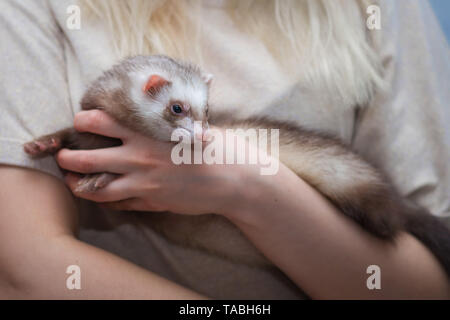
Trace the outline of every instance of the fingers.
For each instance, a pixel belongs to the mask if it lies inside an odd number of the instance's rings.
[[[119,211],[146,211],[144,203],[140,199],[132,198],[131,199],[127,199],[119,201],[103,203],[102,202],[101,206],[108,209]]]
[[[80,132],[88,132],[104,136],[126,140],[135,134],[129,129],[121,125],[114,119],[106,113],[100,110],[90,110],[88,111],[81,111],[75,115],[74,124],[75,129]]]
[[[154,206],[138,198],[132,198],[119,201],[102,203],[101,206],[108,209],[119,211],[140,211],[157,212],[161,212],[168,211],[155,206]]]
[[[122,153],[119,149],[122,147],[113,147],[109,148],[90,150],[73,150],[63,149],[58,152],[56,156],[56,159],[60,167],[69,171],[88,174],[89,173],[104,172],[108,172],[121,174],[127,172],[127,162]]]
[[[85,188],[86,191],[81,191],[79,182],[84,180],[86,178],[73,173],[68,173],[65,177],[65,181],[68,186],[76,197],[96,202],[101,204],[101,206],[110,209],[120,211],[153,211],[151,212],[168,211],[147,201],[145,201],[141,198],[136,198],[136,190],[135,190],[129,186],[129,180],[124,176],[118,177],[114,180],[110,182],[103,188],[93,191],[89,191],[91,188]]]

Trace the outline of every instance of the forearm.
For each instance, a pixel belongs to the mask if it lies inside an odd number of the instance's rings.
[[[50,176],[36,171],[10,167],[0,166],[0,179],[3,183],[0,187],[0,298],[53,298],[63,299],[76,298],[97,299],[106,298],[151,299],[171,298],[196,299],[200,296],[114,255],[84,243],[76,239],[77,211],[73,198],[61,182]],[[67,266],[76,265],[81,268],[81,290],[69,290],[66,285],[66,281],[70,274],[66,274]]]
[[[249,189],[246,194],[248,206],[238,208],[227,215],[265,255],[290,277],[293,281],[313,298],[351,298],[366,299],[375,298],[379,299],[400,298],[448,298],[450,293],[447,277],[435,258],[425,247],[414,238],[406,234],[399,236],[395,246],[385,242],[372,236],[342,214],[317,192],[283,166],[277,176],[268,178],[267,183],[258,188],[258,195]],[[369,276],[366,272],[368,265],[378,265],[381,269],[381,290],[369,290],[366,285],[366,281]],[[282,185],[282,188],[273,188],[273,183]]]
[[[12,269],[6,268],[0,277],[4,285],[0,291],[0,298],[33,299],[202,299],[200,295],[173,283],[112,254],[81,242],[70,236],[61,236],[37,241],[32,248],[29,248],[18,257],[16,263],[11,264]],[[70,275],[66,273],[66,268],[71,265],[76,265],[80,267],[81,290],[75,289],[69,290],[65,284]]]

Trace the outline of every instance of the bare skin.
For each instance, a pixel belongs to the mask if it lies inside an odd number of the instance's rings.
[[[7,166],[0,166],[0,231],[0,299],[202,299],[202,296],[162,278],[112,254],[84,243],[76,239],[77,213],[75,202],[70,192],[61,181],[44,173],[26,169]],[[82,275],[81,290],[68,290],[65,285],[67,277],[66,268],[74,263],[81,267]]]
[[[258,166],[174,166],[168,158],[171,146],[135,133],[121,126],[105,114],[96,110],[77,114],[75,121],[76,130],[123,139],[123,146],[102,150],[80,151],[61,150],[56,157],[59,165],[67,170],[83,173],[106,171],[123,175],[103,189],[93,193],[77,194],[76,188],[79,177],[73,174],[66,176],[66,182],[75,195],[94,201],[115,209],[146,211],[170,211],[187,214],[199,214],[213,212],[224,215],[237,225],[266,256],[313,298],[406,299],[447,299],[450,295],[449,283],[443,269],[431,253],[413,237],[406,234],[400,235],[395,246],[389,245],[364,231],[344,216],[316,191],[282,165],[276,176],[260,176]],[[382,268],[382,290],[368,290],[366,286],[366,268],[374,263]],[[177,179],[166,179],[173,176]]]
[[[182,166],[174,168],[166,161],[164,147],[147,150],[156,142],[135,135],[103,114],[95,111],[81,114],[76,117],[76,127],[82,131],[89,131],[123,139],[126,151],[117,149],[85,152],[64,150],[57,156],[61,165],[76,172],[94,172],[107,167],[114,173],[125,174],[121,184],[112,184],[100,192],[86,196],[105,205],[126,210],[170,210],[190,214],[209,212],[213,209],[229,218],[282,270],[313,298],[449,298],[448,279],[432,255],[415,239],[407,235],[402,236],[394,248],[369,235],[343,216],[321,196],[285,167],[275,176],[262,178],[256,166],[236,166],[222,167]],[[44,173],[1,165],[0,211],[0,298],[49,298],[76,299],[80,298],[195,299],[203,297],[109,253],[76,240],[77,217],[74,199],[60,181]],[[82,290],[68,291],[64,285],[66,279],[65,268],[72,264],[78,264],[91,279],[82,283]],[[378,264],[382,269],[382,291],[370,291],[365,287],[366,267],[370,264]],[[161,178],[175,168],[177,177],[191,184],[191,188],[177,189],[173,181]],[[74,189],[78,178],[69,174],[66,182]],[[252,188],[239,188],[243,179],[252,184]],[[134,200],[124,200],[119,196],[123,191]],[[226,206],[231,197],[239,206]],[[221,183],[221,192],[209,187]],[[201,176],[203,188],[194,183]],[[179,201],[173,206],[174,191]],[[145,179],[135,179],[145,173]]]

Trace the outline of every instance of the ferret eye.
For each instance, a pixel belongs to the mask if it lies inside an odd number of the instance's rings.
[[[174,114],[181,114],[183,113],[183,109],[179,104],[175,104],[171,106],[171,109]]]

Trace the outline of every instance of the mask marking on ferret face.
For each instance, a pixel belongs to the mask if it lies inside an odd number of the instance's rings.
[[[197,121],[207,122],[208,95],[209,85],[212,79],[212,75],[205,75],[193,73],[188,77],[174,75],[169,72],[161,72],[150,70],[142,70],[138,72],[130,74],[131,84],[135,83],[139,85],[131,89],[131,95],[135,103],[136,110],[144,122],[147,122],[149,128],[161,128],[165,127],[174,129],[183,128],[190,132],[194,132],[194,122]],[[157,124],[160,120],[164,120],[165,124],[161,123]],[[170,133],[158,132],[165,135]]]
[[[186,123],[190,122],[191,115],[190,106],[186,103],[181,101],[175,100],[176,101],[171,100],[168,104],[163,112],[163,119],[169,123],[170,123],[172,127],[176,127],[181,126]]]
[[[184,106],[189,108],[190,114],[188,114],[197,120],[203,120],[205,112],[205,108],[207,107],[208,93],[208,87],[205,82],[204,83],[199,76],[198,79],[194,79],[188,83],[184,83],[180,81],[174,81],[170,89],[170,101],[182,101]]]
[[[171,112],[174,115],[178,117],[186,116],[189,115],[190,107],[190,105],[182,102],[180,101],[171,101],[168,106],[168,108]]]

